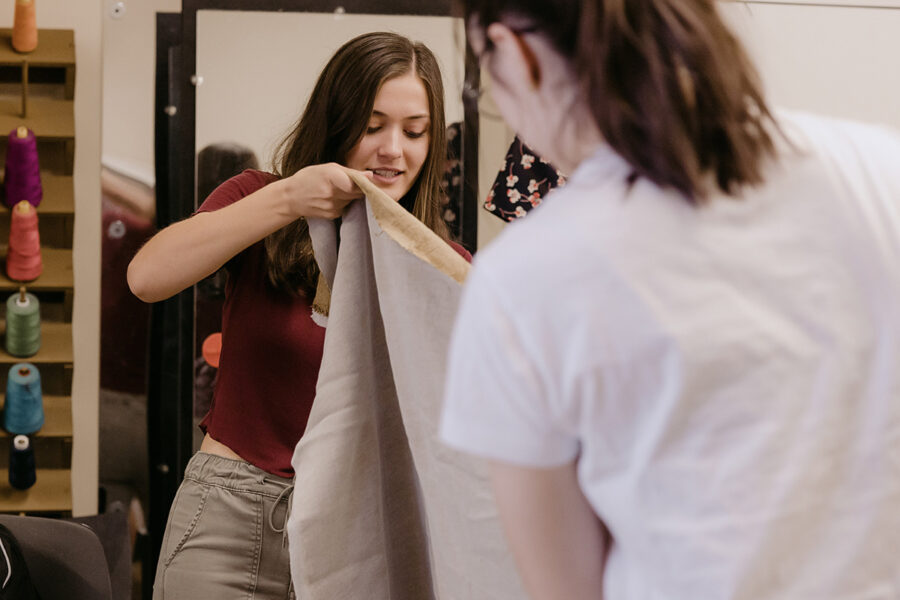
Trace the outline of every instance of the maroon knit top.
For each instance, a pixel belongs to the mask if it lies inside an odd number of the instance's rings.
[[[216,385],[210,410],[199,426],[202,430],[252,464],[267,472],[284,477],[293,477],[291,460],[295,446],[305,430],[315,394],[315,388],[323,352],[325,329],[312,322],[310,304],[305,298],[292,296],[274,289],[267,283],[264,242],[260,240],[231,259],[226,266],[228,273],[222,319],[222,348]],[[274,175],[253,170],[247,170],[222,184],[202,204],[197,212],[211,212],[229,205],[276,180]],[[469,253],[459,245],[450,243],[465,259],[471,260]]]

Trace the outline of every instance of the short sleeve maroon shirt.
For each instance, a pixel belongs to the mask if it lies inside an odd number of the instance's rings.
[[[222,348],[216,385],[210,410],[200,424],[202,430],[252,464],[267,472],[284,477],[294,476],[291,460],[295,446],[305,430],[315,395],[315,388],[323,352],[325,330],[312,320],[310,303],[304,298],[292,296],[272,288],[267,282],[264,242],[260,241],[247,248],[227,263],[228,276],[222,319]],[[247,170],[222,184],[202,203],[197,212],[211,212],[227,206],[275,181],[274,175],[254,170]],[[451,242],[455,250],[470,262],[472,256],[459,245]]]
[[[325,329],[312,322],[310,305],[306,299],[275,290],[267,282],[264,242],[259,241],[235,256],[227,265],[228,274],[222,318],[222,346],[216,385],[210,410],[201,423],[201,428],[216,440],[226,445],[244,459],[267,472],[284,477],[294,476],[290,462],[295,445],[304,432],[310,412],[323,351]],[[203,203],[197,212],[214,211],[229,205],[276,180],[274,175],[248,169],[222,184]]]

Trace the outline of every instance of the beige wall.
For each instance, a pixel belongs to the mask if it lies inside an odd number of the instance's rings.
[[[505,165],[505,156],[515,134],[503,121],[494,117],[498,112],[488,96],[480,101],[482,107],[487,107],[488,111],[482,111],[479,121],[478,187],[479,192],[477,208],[478,219],[477,244],[479,249],[483,248],[495,239],[507,223],[483,208],[483,199],[486,198],[500,169]],[[489,90],[489,85],[485,85],[490,77],[483,71],[482,78],[484,88]]]
[[[742,38],[759,69],[770,101],[779,106],[900,127],[900,68],[896,63],[900,50],[900,0],[866,0],[865,5],[889,6],[894,8],[864,8],[848,6],[825,6],[721,2],[722,10]],[[848,5],[863,3],[843,2]]]
[[[96,513],[97,504],[99,344],[100,268],[100,227],[101,223],[99,171],[101,135],[101,2],[94,0],[39,0],[36,5],[38,26],[42,28],[74,29],[75,35],[76,58],[74,191],[75,203],[74,238],[74,274],[73,339],[75,357],[72,393],[74,438],[72,459],[73,512],[76,516]],[[0,12],[0,27],[11,27],[14,6],[8,2],[5,10]]]
[[[100,308],[101,223],[99,169],[100,165],[102,98],[101,92],[102,68],[101,24],[98,1],[41,0],[42,26],[75,28],[76,62],[75,120],[76,140],[74,170],[75,211],[73,253],[75,289],[73,311],[73,345],[75,352],[72,396],[73,414],[73,516],[93,514],[97,511],[99,358]]]

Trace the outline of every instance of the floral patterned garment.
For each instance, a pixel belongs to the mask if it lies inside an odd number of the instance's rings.
[[[499,172],[483,207],[505,221],[510,221],[523,217],[534,207],[540,204],[544,196],[552,189],[565,184],[565,176],[550,164],[538,156],[517,137],[513,141],[506,155],[504,168]]]
[[[462,137],[461,128],[461,123],[456,122],[449,125],[447,129],[447,159],[444,173],[441,184],[444,195],[442,199],[442,214],[453,239],[458,239],[461,233],[459,229],[459,210],[461,187],[461,166],[460,162]]]

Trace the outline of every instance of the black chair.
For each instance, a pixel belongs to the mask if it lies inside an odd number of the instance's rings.
[[[26,516],[0,515],[0,522],[12,532],[21,547],[32,580],[42,600],[112,600],[109,570],[104,550],[98,537],[88,526],[63,520]]]
[[[110,504],[102,514],[66,519],[72,522],[88,526],[100,540],[107,561],[113,600],[132,600],[132,548],[131,537],[129,533],[128,516],[124,506],[119,500]]]

